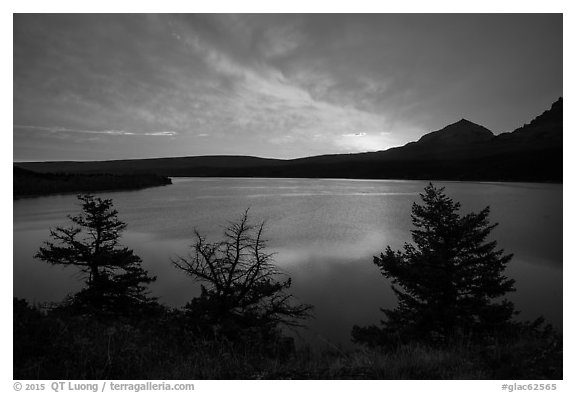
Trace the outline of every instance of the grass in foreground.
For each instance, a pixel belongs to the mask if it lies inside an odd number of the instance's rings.
[[[165,310],[152,318],[135,323],[127,320],[101,321],[91,318],[51,312],[45,313],[21,300],[14,299],[14,379],[305,379],[562,379],[562,341],[557,334],[537,332],[522,334],[516,338],[481,346],[459,343],[440,348],[419,344],[407,344],[388,351],[367,349],[344,352],[303,350],[288,351],[280,345],[266,348],[256,345],[242,345],[198,339],[188,331],[178,312]]]

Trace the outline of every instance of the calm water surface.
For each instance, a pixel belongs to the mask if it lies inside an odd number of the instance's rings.
[[[293,279],[292,293],[301,301],[315,305],[315,319],[309,322],[307,329],[295,333],[307,341],[323,345],[348,345],[352,325],[377,324],[383,315],[378,309],[393,307],[396,302],[389,285],[371,260],[388,245],[397,250],[410,239],[410,209],[427,183],[418,181],[279,179],[175,178],[173,185],[136,191],[103,193],[98,196],[113,198],[119,217],[129,225],[123,236],[123,242],[141,256],[147,269],[159,279],[150,287],[161,302],[174,306],[182,306],[199,292],[197,285],[182,273],[171,266],[170,258],[187,253],[195,228],[213,240],[218,240],[227,221],[237,218],[248,207],[254,220],[266,220],[270,248],[277,253],[275,260]],[[561,329],[562,322],[562,185],[507,183],[477,183],[437,182],[446,188],[446,193],[462,203],[462,212],[478,211],[490,204],[492,221],[501,223],[493,232],[493,237],[506,252],[515,254],[506,274],[516,279],[517,292],[508,296],[521,312],[520,318],[529,319],[542,315]],[[82,286],[76,269],[49,265],[32,258],[40,245],[49,238],[49,227],[67,224],[66,215],[78,213],[80,204],[72,194],[19,200],[14,202],[14,295],[38,302],[59,301]]]

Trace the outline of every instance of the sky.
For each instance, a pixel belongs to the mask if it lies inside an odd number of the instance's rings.
[[[515,130],[545,110],[563,93],[562,66],[562,14],[192,14],[15,14],[13,20],[13,161],[90,160],[232,154],[277,158],[293,158],[324,154],[375,151],[405,144],[463,118],[485,126],[496,134]]]

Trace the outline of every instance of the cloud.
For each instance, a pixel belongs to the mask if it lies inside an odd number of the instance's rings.
[[[122,130],[96,130],[74,129],[62,127],[48,127],[44,126],[22,125],[14,125],[13,127],[17,129],[35,130],[40,131],[45,131],[53,133],[62,133],[60,132],[69,133],[92,134],[97,134],[117,136],[174,136],[179,133],[172,131],[162,131],[142,132],[138,132]]]
[[[265,61],[249,62],[236,58],[205,39],[197,32],[191,29],[184,33],[185,26],[173,24],[194,56],[202,59],[213,74],[211,78],[224,81],[225,91],[215,91],[208,97],[204,97],[206,103],[217,111],[202,111],[199,122],[213,126],[220,119],[230,119],[227,125],[224,129],[213,128],[210,134],[218,134],[224,132],[229,136],[234,134],[257,135],[272,144],[296,144],[313,139],[324,146],[332,146],[332,149],[341,149],[342,145],[339,139],[343,132],[356,128],[364,129],[372,133],[386,132],[390,129],[386,115],[365,111],[350,105],[341,105],[316,98],[300,83],[302,79],[291,77]],[[281,52],[286,53],[296,48],[295,38],[287,38],[292,44],[280,43],[279,33],[273,30],[274,44],[283,50],[273,50],[277,56]],[[388,145],[378,145],[371,148],[380,150]],[[272,40],[268,35],[264,42],[268,45]]]
[[[110,39],[108,29],[102,28],[101,17],[87,18],[74,36],[70,35],[67,24],[54,21],[37,36],[21,35],[21,40],[44,42],[42,37],[50,37],[45,45],[39,45],[40,57],[21,64],[17,71],[15,93],[15,124],[37,124],[18,128],[47,132],[42,137],[55,139],[58,133],[72,142],[75,135],[92,134],[105,146],[107,136],[180,136],[169,152],[159,152],[154,155],[228,153],[236,149],[237,153],[283,157],[291,157],[334,152],[360,151],[364,146],[341,142],[342,135],[358,128],[372,135],[392,130],[386,111],[371,111],[361,107],[366,95],[381,91],[366,80],[359,84],[340,84],[330,67],[316,68],[313,63],[299,63],[296,73],[285,66],[311,46],[319,45],[304,27],[307,22],[303,16],[270,18],[252,15],[172,16],[156,15],[146,17],[129,17],[110,20],[111,28],[120,38],[104,50],[101,41]],[[381,139],[382,145],[370,145],[371,150],[394,146],[393,138]],[[41,137],[30,133],[14,133],[18,139]],[[18,57],[29,58],[39,52],[18,53]],[[39,70],[28,70],[31,63],[38,64]],[[143,151],[144,146],[139,145],[132,150]]]
[[[528,118],[546,108],[534,107],[535,96],[540,103],[561,94],[561,16],[347,15],[202,14],[186,15],[19,15],[14,19],[14,124],[14,140],[22,150],[54,152],[50,158],[61,158],[66,146],[72,153],[82,144],[92,147],[93,157],[120,158],[127,154],[162,156],[210,154],[243,154],[290,158],[320,154],[384,149],[418,139],[424,132],[437,129],[464,116],[496,130],[485,118],[503,124]],[[532,62],[533,53],[544,53],[542,62]],[[484,36],[476,33],[487,24],[492,28]],[[99,145],[87,142],[90,135]]]
[[[270,59],[285,57],[294,51],[301,45],[304,40],[304,37],[296,25],[287,24],[289,25],[274,26],[265,30],[263,37],[259,45],[260,50],[265,58]]]

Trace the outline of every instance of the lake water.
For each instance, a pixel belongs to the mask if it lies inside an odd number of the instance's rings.
[[[307,329],[293,332],[309,342],[322,345],[348,345],[352,325],[377,324],[383,315],[378,309],[394,307],[396,303],[389,284],[371,260],[388,245],[397,250],[410,240],[410,209],[427,183],[422,181],[282,179],[175,178],[172,185],[127,192],[107,192],[98,195],[113,199],[121,220],[128,224],[121,241],[143,259],[145,267],[159,279],[151,286],[152,293],[162,302],[174,306],[182,306],[199,292],[197,284],[171,265],[170,258],[187,253],[195,227],[210,239],[219,240],[226,221],[238,218],[246,208],[250,208],[250,216],[257,221],[265,220],[270,249],[276,253],[275,262],[293,278],[292,293],[302,302],[314,305],[315,318],[308,323]],[[478,210],[491,205],[491,221],[501,223],[493,232],[493,237],[506,252],[514,254],[506,274],[515,279],[517,291],[508,296],[516,305],[522,319],[533,319],[541,315],[561,329],[562,325],[562,185],[509,183],[480,183],[436,182],[445,187],[447,195],[462,203],[462,213]],[[49,227],[68,224],[66,215],[79,213],[80,205],[73,194],[14,200],[14,295],[35,302],[59,301],[82,286],[76,269],[50,265],[32,258],[42,242],[49,239]]]

